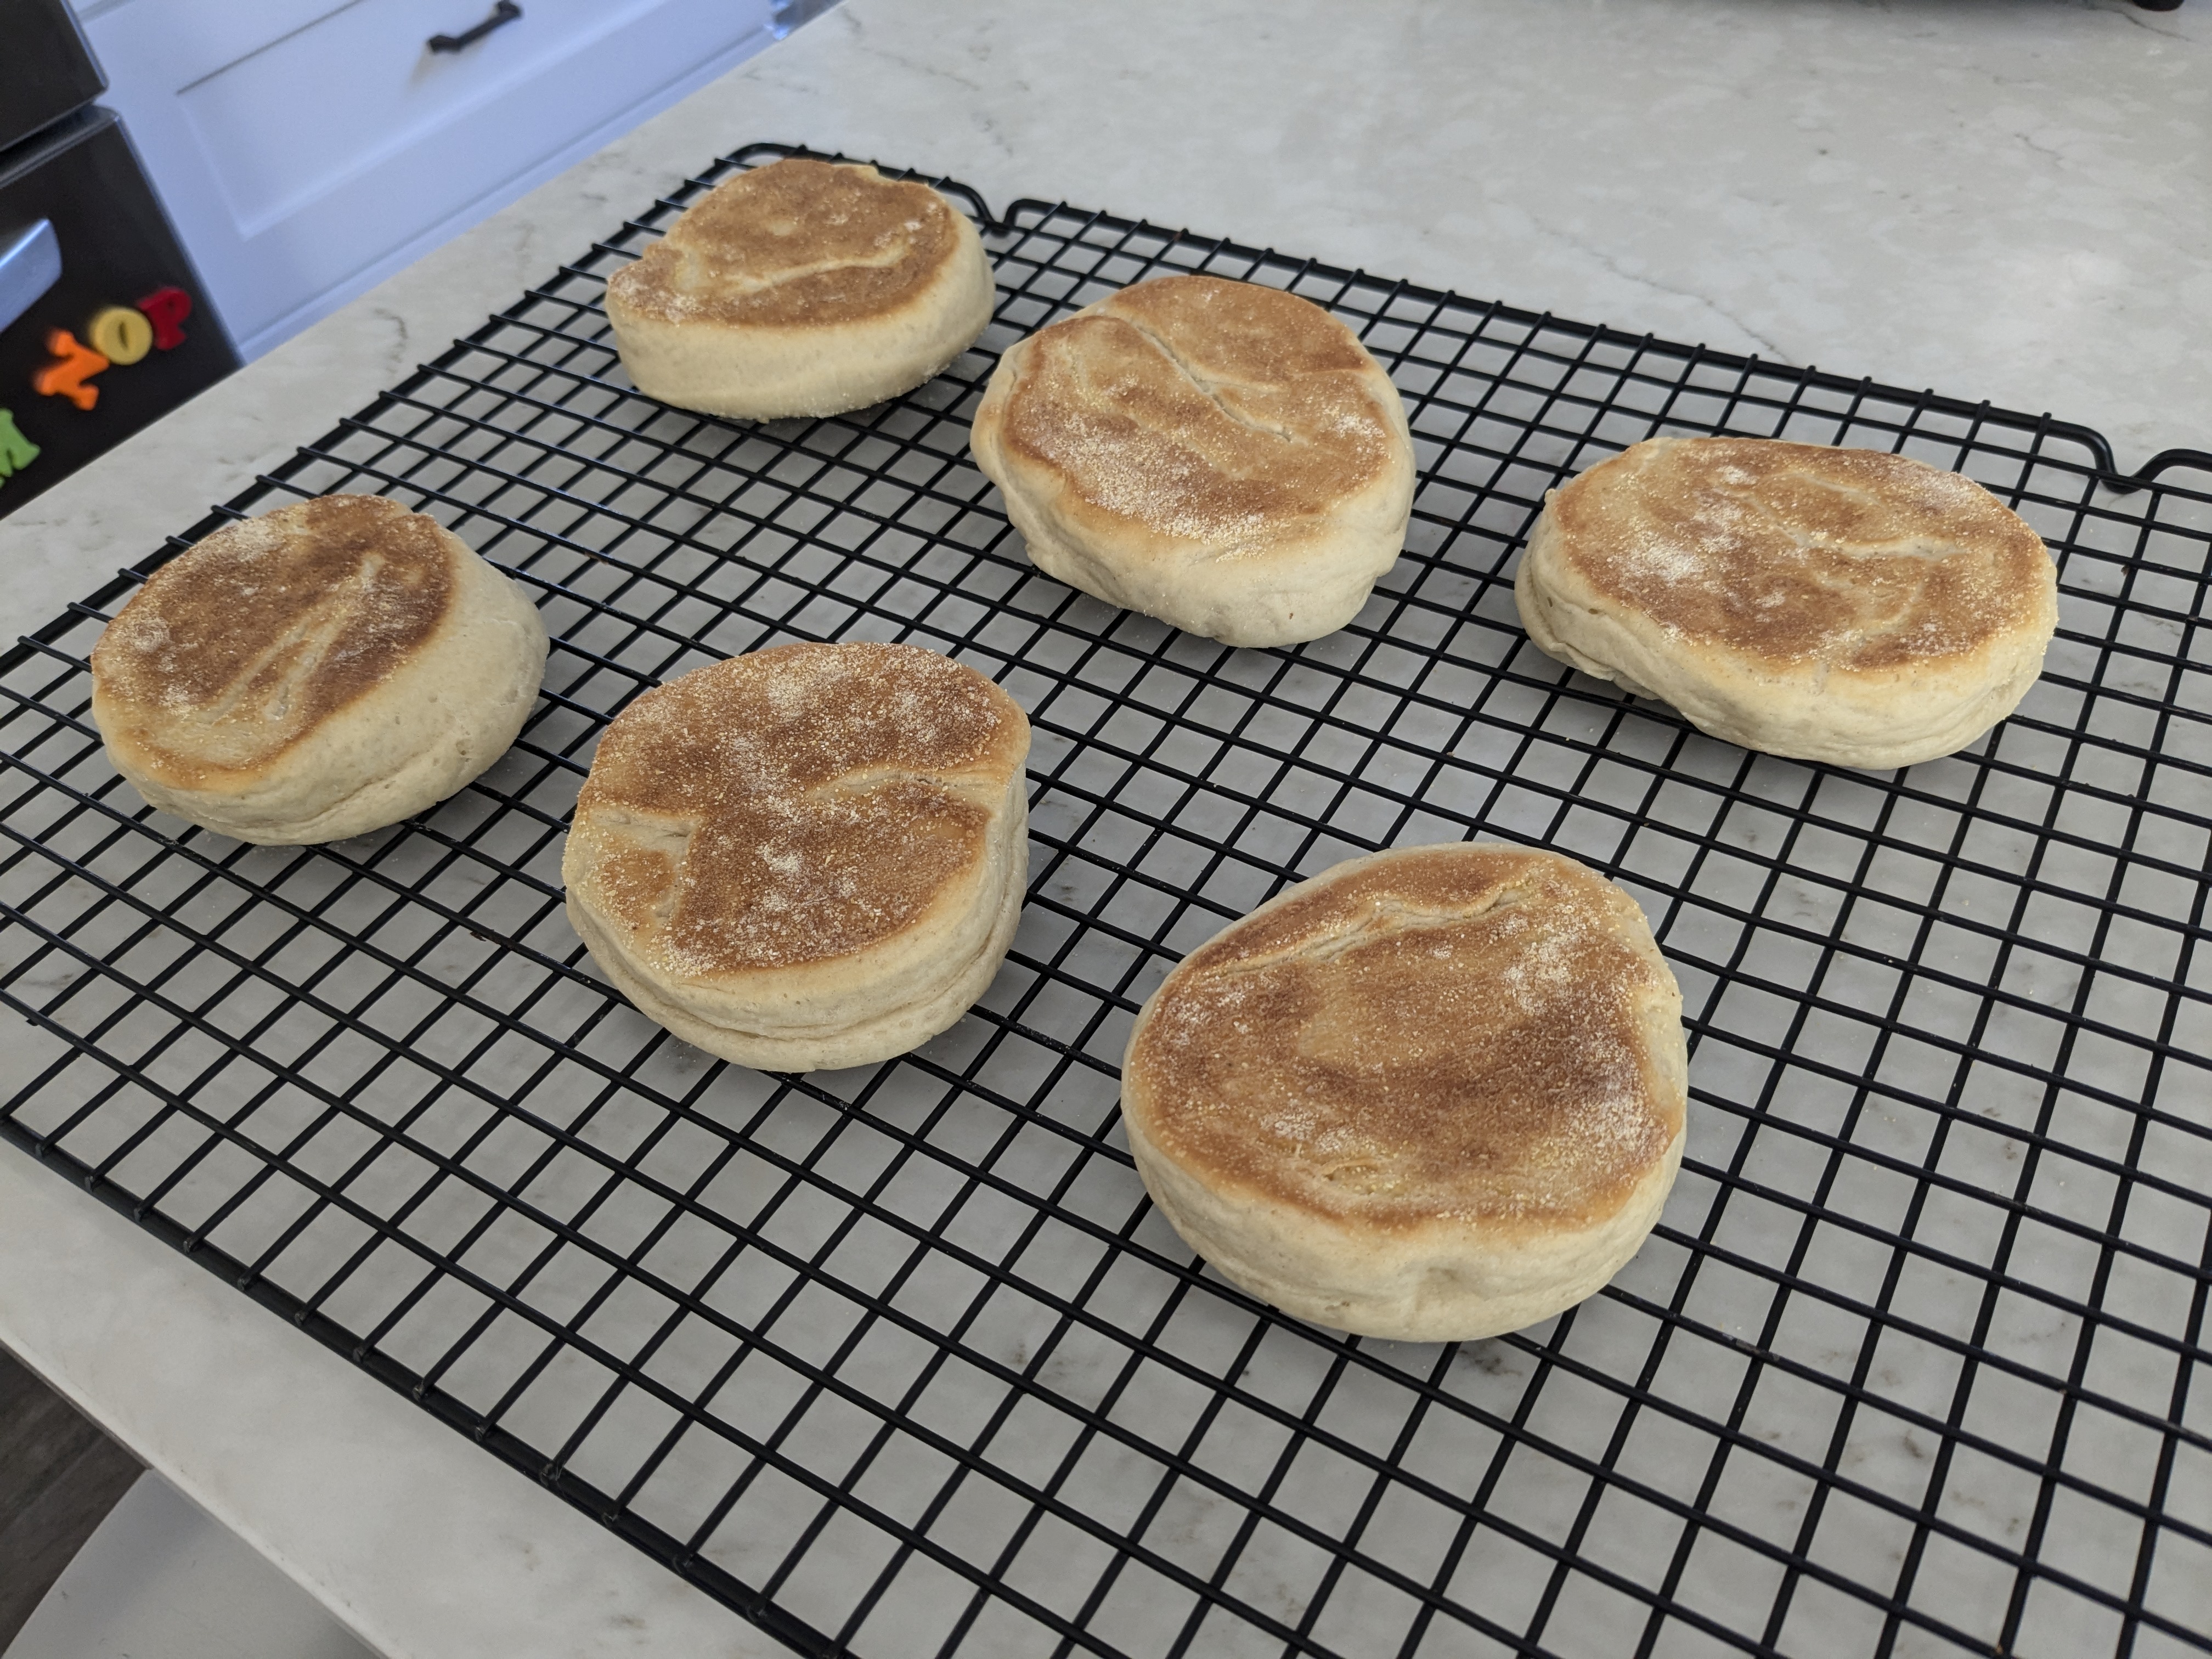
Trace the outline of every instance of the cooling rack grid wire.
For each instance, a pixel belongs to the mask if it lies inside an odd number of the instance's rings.
[[[858,416],[749,428],[661,408],[627,389],[599,307],[604,279],[714,179],[785,152],[761,146],[721,162],[194,530],[312,493],[374,490],[439,516],[530,589],[556,639],[541,710],[504,762],[421,820],[325,850],[248,848],[146,811],[99,756],[83,660],[125,579],[3,659],[0,983],[25,1055],[0,1130],[805,1653],[860,1655],[2170,1654],[2212,1649],[2212,1406],[2205,1330],[2212,1164],[2212,963],[2203,947],[2212,793],[2212,650],[2203,625],[2212,495],[2168,477],[2124,495],[2086,429],[1615,334],[1069,208],[1024,202],[987,227],[1002,301],[984,341],[921,391]],[[1644,903],[1682,981],[1693,1046],[1690,1153],[1657,1235],[1607,1292],[1546,1326],[1455,1348],[1346,1340],[1279,1318],[1205,1273],[1146,1203],[1116,1127],[1117,1060],[1136,1007],[1182,953],[1291,880],[1370,848],[1484,835],[1560,848],[1622,881]],[[713,1064],[661,1034],[604,988],[561,914],[560,838],[597,732],[638,691],[708,660],[786,638],[911,639],[993,673],[1032,711],[1034,885],[1012,957],[975,1014],[904,1061],[793,1080]],[[1651,433],[1720,430],[1896,449],[1976,476],[2030,520],[2062,557],[2061,635],[2020,714],[1966,754],[1893,774],[1851,773],[1746,754],[1542,658],[1515,623],[1510,568],[1546,488]],[[1290,651],[1229,650],[1073,594],[1031,569],[966,451],[967,418],[1006,343],[1128,281],[1196,269],[1292,288],[1355,325],[1405,392],[1422,471],[1408,552],[1350,629]]]

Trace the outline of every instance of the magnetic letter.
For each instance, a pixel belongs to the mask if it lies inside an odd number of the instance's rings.
[[[31,442],[16,426],[11,410],[0,407],[0,479],[3,479],[23,469],[40,453],[40,447]]]
[[[191,297],[179,288],[167,285],[136,302],[137,309],[143,313],[153,325],[155,347],[163,351],[171,350],[183,343],[185,337],[180,325],[192,313]]]
[[[145,357],[154,344],[154,328],[148,317],[135,309],[110,306],[95,314],[87,331],[90,345],[116,365],[133,365]]]
[[[90,378],[109,367],[108,358],[77,342],[67,330],[54,330],[48,335],[46,346],[58,360],[35,374],[31,380],[34,390],[44,395],[65,397],[80,410],[91,410],[98,400],[100,388],[87,383]]]

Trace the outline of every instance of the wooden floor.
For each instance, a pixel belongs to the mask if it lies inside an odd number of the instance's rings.
[[[139,1463],[0,1348],[0,1650],[6,1648],[71,1559],[142,1471]]]

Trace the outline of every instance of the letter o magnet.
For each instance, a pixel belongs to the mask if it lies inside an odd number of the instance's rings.
[[[112,305],[100,311],[92,320],[88,331],[90,344],[115,365],[132,365],[145,357],[153,347],[155,330],[149,319],[139,311]]]

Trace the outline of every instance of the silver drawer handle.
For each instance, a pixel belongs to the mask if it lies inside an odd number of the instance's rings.
[[[516,0],[498,0],[491,13],[473,27],[457,35],[440,33],[430,37],[426,44],[430,52],[439,53],[459,52],[498,28],[521,17],[522,9]]]
[[[0,330],[13,324],[62,276],[63,266],[58,239],[51,222],[43,218],[17,236],[0,238]]]

